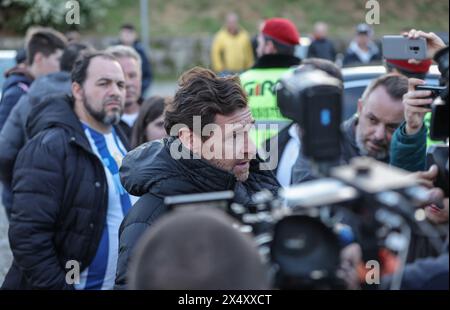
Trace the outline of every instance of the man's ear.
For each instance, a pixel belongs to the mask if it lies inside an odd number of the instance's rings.
[[[202,148],[201,138],[198,136],[188,128],[186,127],[182,127],[184,128],[180,128],[178,132],[178,136],[180,140],[185,147],[189,149],[195,154],[201,155],[201,146]]]
[[[179,129],[178,133],[178,137],[184,146],[189,149],[192,150],[192,143],[193,145],[192,138],[192,132],[187,127],[183,127]]]
[[[267,40],[264,48],[266,49],[266,54],[275,54],[277,53],[277,49],[274,44],[271,40]]]
[[[362,98],[358,99],[357,108],[357,112],[360,117],[362,111],[363,105],[363,103],[361,99]]]
[[[78,101],[82,101],[83,99],[83,91],[81,85],[76,82],[72,82],[71,88],[72,90],[72,94],[75,100]]]
[[[36,52],[33,58],[33,64],[40,65],[42,62],[44,55],[40,52]]]

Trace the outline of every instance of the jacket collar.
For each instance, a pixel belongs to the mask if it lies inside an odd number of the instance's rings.
[[[233,189],[235,185],[236,181],[234,175],[230,172],[220,169],[212,165],[204,159],[194,157],[192,151],[183,146],[180,140],[174,137],[169,137],[167,144],[169,148],[175,143],[179,145],[179,149],[182,156],[178,161],[178,162],[183,168],[192,173],[194,178],[198,178],[200,180],[204,180],[209,183],[213,179],[215,184],[210,184],[214,187],[216,187],[222,190],[227,189]]]
[[[260,166],[261,162],[259,158],[251,161],[249,179],[244,182],[238,182],[233,174],[213,166],[207,161],[203,159],[194,159],[191,151],[183,147],[180,140],[174,136],[160,140],[146,143],[136,148],[125,156],[120,171],[121,181],[127,191],[135,196],[141,196],[149,192],[159,197],[163,197],[184,194],[230,190],[235,191],[237,187],[255,188],[254,192],[265,185],[276,192],[279,186],[271,171],[261,171]]]
[[[50,95],[33,107],[27,122],[27,135],[31,138],[43,130],[54,127],[64,128],[69,134],[71,143],[75,143],[87,151],[92,153],[90,145],[84,133],[81,123],[73,110],[74,104],[73,98],[69,95]],[[115,127],[116,131],[120,138],[125,148],[129,150],[128,142],[124,134],[119,128]]]
[[[253,67],[253,69],[268,68],[289,68],[291,67],[300,65],[301,61],[300,59],[294,56],[288,55],[272,54],[268,54],[270,55],[264,55],[257,59],[256,63]]]
[[[350,145],[353,148],[359,153],[359,150],[356,141],[356,127],[358,123],[358,117],[359,116],[355,115],[341,124],[341,129],[345,137],[345,139]]]

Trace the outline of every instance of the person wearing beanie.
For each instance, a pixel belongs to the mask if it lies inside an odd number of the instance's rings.
[[[286,125],[290,122],[282,116],[277,104],[274,87],[281,77],[293,67],[299,66],[301,60],[294,56],[295,48],[299,43],[300,39],[300,35],[296,27],[292,21],[284,18],[272,18],[265,21],[258,36],[258,42],[257,51],[258,59],[253,67],[240,75],[241,83],[248,97],[250,108],[253,116],[257,122],[263,122],[266,124]],[[252,138],[258,147],[267,139],[277,134],[279,130],[267,130],[259,129],[252,132]]]
[[[381,55],[380,50],[376,44],[372,40],[373,33],[373,29],[369,25],[365,24],[359,24],[356,28],[356,35],[354,40],[350,44],[348,48],[344,57],[343,64],[344,66],[348,66],[367,65],[373,62],[381,61]]]
[[[426,154],[427,150],[431,145],[444,143],[443,141],[433,140],[430,138],[431,116],[431,109],[422,106],[421,111],[417,112],[417,102],[422,100],[422,105],[427,104],[431,104],[434,100],[415,91],[415,86],[427,83],[423,78],[419,79],[409,76],[409,90],[404,99],[405,109],[405,121],[395,133],[392,138],[391,165],[410,171],[418,171],[426,169]],[[426,39],[427,43],[427,59],[420,62],[413,60],[407,60],[404,62],[396,62],[398,67],[398,63],[403,64],[403,68],[414,68],[416,72],[425,71],[426,67],[432,62],[432,57],[436,61],[436,55],[441,55],[437,51],[445,52],[446,45],[442,39],[432,32],[427,33],[419,30],[412,30],[408,32],[408,37],[416,39],[420,37]],[[440,66],[439,70],[442,76],[448,75],[448,70],[444,72]]]
[[[129,289],[136,290],[168,289],[185,290],[214,290],[269,289],[268,268],[262,262],[255,243],[251,237],[241,232],[233,226],[234,220],[223,212],[209,207],[197,209],[177,209],[164,216],[140,238],[130,264],[130,269],[128,273],[129,283]]]
[[[409,78],[425,79],[430,67],[432,63],[432,59],[428,59],[418,62],[420,63],[410,63],[406,60],[402,60],[386,59],[385,65],[388,72],[395,72],[404,75]]]
[[[426,59],[419,62],[409,63],[408,60],[401,60],[385,59],[385,66],[388,72],[393,72],[401,74],[409,78],[413,78],[423,80],[425,80],[430,67],[432,63],[432,59]],[[431,125],[431,112],[425,113],[424,122],[427,129],[427,146],[429,146],[442,143],[442,141],[436,140],[431,139],[429,135],[429,129]]]

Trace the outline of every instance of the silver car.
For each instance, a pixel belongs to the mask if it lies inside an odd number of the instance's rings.
[[[344,94],[342,110],[343,108],[343,120],[350,118],[357,110],[357,103],[368,84],[377,77],[386,73],[386,68],[380,65],[378,66],[363,66],[347,68],[343,68],[342,71],[344,82]],[[432,65],[426,77],[426,83],[432,85],[439,85],[440,73],[436,65]]]
[[[5,72],[15,66],[16,64],[15,58],[17,53],[15,50],[0,50],[0,100],[1,98],[2,92],[4,80],[5,80],[5,75],[4,77]]]

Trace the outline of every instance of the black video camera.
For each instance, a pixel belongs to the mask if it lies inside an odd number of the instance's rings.
[[[449,197],[449,150],[448,146],[444,145],[433,145],[428,148],[427,153],[427,158],[426,160],[427,168],[431,167],[432,165],[436,165],[438,168],[438,174],[434,185],[442,189],[444,193],[445,197]]]
[[[341,138],[340,134],[342,99],[342,84],[338,79],[334,78],[322,71],[307,65],[290,73],[282,78],[276,87],[277,101],[282,115],[292,120],[300,126],[302,134],[302,150],[304,155],[316,161],[329,161],[338,159],[340,155],[340,144]]]
[[[387,249],[406,259],[405,253],[408,249],[410,232],[417,229],[426,236],[428,234],[421,225],[427,225],[426,220],[416,224],[415,216],[416,208],[427,204],[426,189],[418,186],[415,179],[409,177],[409,173],[368,158],[357,158],[352,164],[333,168],[331,172],[332,178],[319,179],[282,189],[276,198],[268,191],[257,192],[252,198],[252,202],[244,206],[233,202],[233,191],[166,197],[165,204],[192,212],[199,208],[217,208],[234,217],[240,224],[235,227],[244,233],[251,233],[263,260],[269,266],[273,288],[282,289],[345,289],[345,282],[339,273],[341,249],[352,242],[357,241],[362,247],[364,261],[377,260],[383,267],[383,262],[378,255],[380,249]],[[353,238],[346,240],[348,235],[340,222],[345,216],[358,225],[346,225],[354,233]],[[401,280],[401,271],[394,276]],[[441,248],[443,244],[436,244],[435,248]],[[402,281],[392,281],[397,284]]]
[[[443,89],[439,92],[439,96],[435,100],[432,105],[432,112],[430,132],[430,137],[435,140],[445,140],[449,138],[449,124],[448,120],[449,106],[449,48],[448,46],[436,54],[434,58],[438,65],[439,70],[442,76],[440,81],[445,85]]]
[[[435,163],[438,167],[438,176],[435,185],[444,191],[445,197],[449,197],[449,152],[448,148],[449,128],[448,116],[449,114],[449,48],[448,46],[436,54],[434,58],[437,63],[442,76],[441,81],[446,86],[441,86],[438,95],[431,106],[432,110],[430,129],[430,138],[436,140],[447,140],[447,144],[443,145],[431,146],[427,152],[427,166],[429,167]]]

